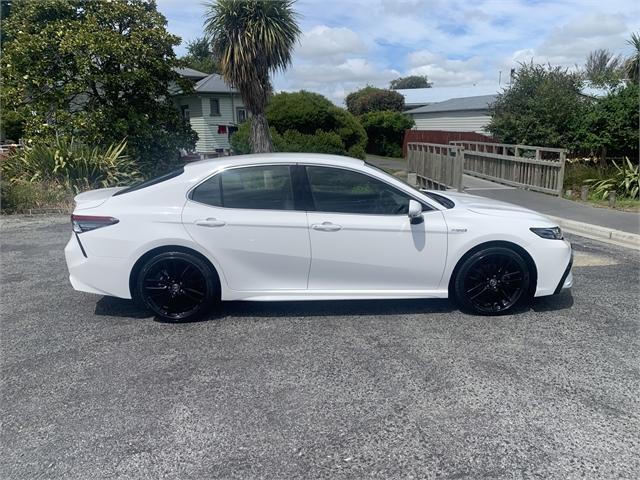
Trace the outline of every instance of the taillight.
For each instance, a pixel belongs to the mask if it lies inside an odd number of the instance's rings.
[[[97,216],[79,215],[71,214],[71,221],[74,233],[81,233],[115,224],[119,222],[117,218],[105,216]]]

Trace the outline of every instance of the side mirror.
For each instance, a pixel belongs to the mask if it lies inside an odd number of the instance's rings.
[[[422,204],[412,199],[409,202],[408,215],[411,224],[419,224],[424,221],[422,211]]]

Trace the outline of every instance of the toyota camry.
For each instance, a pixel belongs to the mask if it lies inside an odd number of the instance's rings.
[[[73,232],[65,250],[71,283],[75,290],[137,300],[161,318],[174,321],[189,320],[205,314],[215,303],[226,300],[275,301],[296,300],[451,298],[465,311],[486,315],[506,313],[536,297],[552,295],[572,286],[572,250],[556,223],[531,210],[474,196],[446,191],[420,191],[362,160],[318,154],[254,154],[197,161],[163,176],[127,187],[93,190],[78,195],[71,219]]]

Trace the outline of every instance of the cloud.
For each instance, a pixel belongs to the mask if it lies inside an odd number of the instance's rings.
[[[485,75],[481,70],[482,61],[477,56],[466,60],[454,60],[448,59],[441,55],[426,50],[414,51],[408,55],[408,62],[411,67],[407,73],[414,75],[426,75],[437,87],[473,85],[487,81]]]
[[[318,25],[303,34],[300,46],[294,51],[299,57],[308,59],[319,57],[343,57],[349,54],[360,53],[365,51],[365,45],[361,37],[352,30],[345,27],[332,28],[325,25]]]
[[[386,87],[390,79],[411,74],[427,74],[434,83],[434,87],[460,87],[496,83],[501,69],[502,77],[520,61],[533,61],[569,67],[583,63],[588,52],[597,48],[607,48],[616,53],[631,54],[625,43],[631,32],[640,30],[640,3],[627,0],[510,0],[298,0],[294,5],[303,34],[295,50],[291,67],[272,79],[276,89],[291,90],[308,89],[325,95],[340,104],[345,94],[367,84]],[[185,41],[202,35],[203,0],[158,0],[158,9],[168,17],[170,31],[183,37]],[[184,54],[184,42],[177,53]]]

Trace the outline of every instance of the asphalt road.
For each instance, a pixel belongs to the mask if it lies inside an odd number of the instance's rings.
[[[127,301],[74,292],[68,283],[62,250],[70,232],[67,217],[7,219],[2,224],[1,276],[1,434],[0,479],[93,479],[112,478],[223,479],[484,478],[603,479],[640,477],[639,260],[637,252],[574,238],[577,252],[574,293],[536,301],[531,309],[513,316],[482,318],[461,314],[446,301],[376,301],[297,303],[230,303],[208,321],[179,325],[160,323]]]

